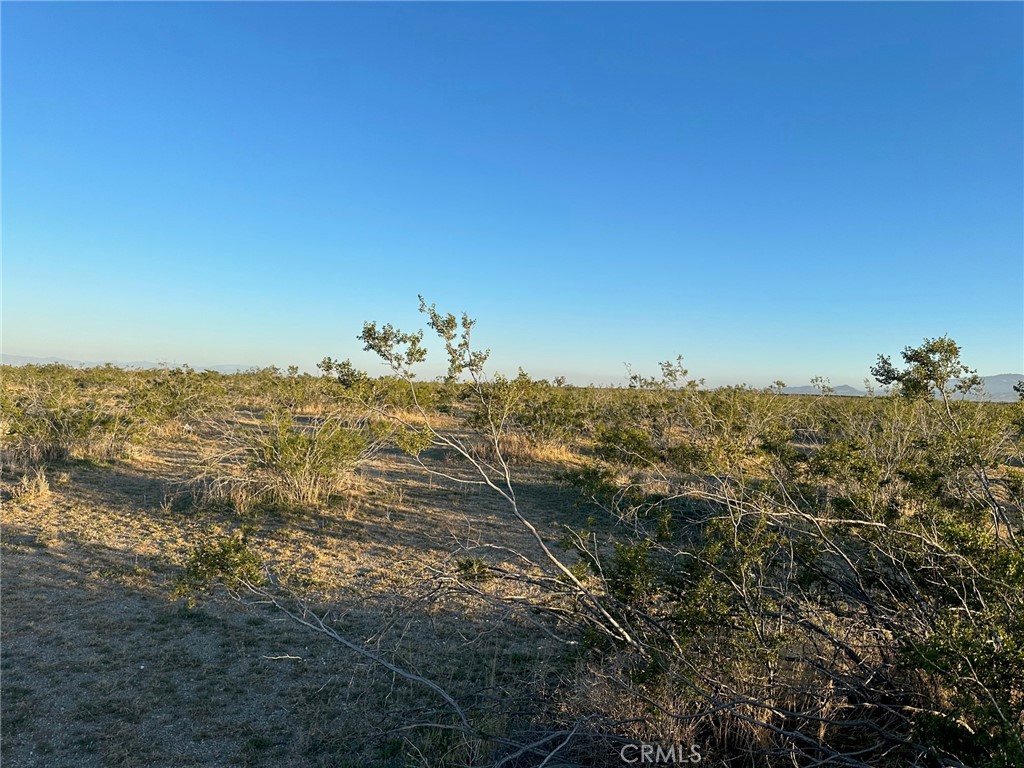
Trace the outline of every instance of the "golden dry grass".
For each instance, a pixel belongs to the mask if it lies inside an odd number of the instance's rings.
[[[404,681],[325,638],[295,624],[273,607],[232,600],[223,590],[200,596],[195,610],[171,597],[189,552],[200,543],[240,529],[283,588],[333,617],[347,637],[438,682],[462,700],[479,703],[475,724],[499,734],[523,725],[506,712],[526,711],[531,690],[556,663],[562,649],[488,600],[488,591],[510,589],[498,581],[482,583],[476,596],[451,588],[459,557],[480,557],[507,570],[521,568],[515,556],[482,546],[494,540],[528,553],[534,545],[491,493],[427,475],[411,458],[390,450],[365,467],[350,490],[319,508],[265,508],[241,516],[226,508],[196,506],[186,491],[188,478],[209,437],[170,429],[134,458],[116,463],[71,462],[46,472],[5,472],[2,527],[3,757],[4,766],[265,765],[407,765],[419,754],[450,755],[451,765],[484,760],[494,744],[465,743],[432,729],[399,730],[411,717],[450,721],[450,714],[432,692]],[[537,524],[551,526],[573,510],[565,492],[552,481],[552,469],[535,463],[520,476],[524,502],[541,513]],[[454,464],[449,455],[429,452],[423,459],[447,470]]]

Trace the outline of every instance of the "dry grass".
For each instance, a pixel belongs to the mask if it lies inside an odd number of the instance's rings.
[[[12,499],[18,502],[29,503],[40,502],[49,498],[51,494],[50,486],[44,467],[37,467],[26,472],[11,490]]]
[[[479,556],[505,568],[518,568],[514,557],[478,548],[482,541],[501,541],[530,552],[531,542],[487,492],[426,476],[413,460],[393,450],[368,463],[351,489],[317,507],[270,505],[241,514],[224,506],[195,506],[183,485],[209,437],[173,430],[129,460],[113,464],[73,462],[2,479],[11,502],[4,504],[2,533],[3,757],[4,766],[377,765],[442,764],[486,763],[496,756],[494,741],[425,728],[402,730],[412,720],[451,722],[451,714],[432,692],[404,681],[320,635],[296,625],[270,606],[233,601],[222,590],[199,595],[195,610],[171,596],[189,553],[199,543],[242,530],[281,588],[326,612],[345,636],[438,682],[471,708],[475,726],[502,736],[526,724],[531,691],[558,662],[562,649],[536,634],[535,627],[498,609],[485,591],[475,597],[450,588],[458,557]],[[549,526],[570,507],[547,467],[536,464],[521,476],[525,502],[550,515]],[[495,582],[487,590],[511,589]]]
[[[521,433],[513,432],[500,435],[496,447],[494,442],[481,437],[473,441],[472,446],[475,452],[489,462],[497,462],[499,450],[503,459],[513,466],[550,466],[561,467],[578,466],[582,461],[578,452],[569,444],[559,441],[539,441]]]

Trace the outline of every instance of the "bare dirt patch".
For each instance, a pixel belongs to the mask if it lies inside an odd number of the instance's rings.
[[[187,474],[191,440],[183,438],[122,464],[71,463],[46,469],[52,492],[44,498],[14,500],[12,491],[21,473],[6,475],[2,534],[3,760],[8,766],[407,765],[423,752],[444,753],[444,730],[408,728],[410,710],[424,722],[443,722],[452,715],[434,693],[407,682],[254,599],[233,600],[222,589],[200,599],[194,608],[171,596],[189,550],[205,538],[241,528],[279,582],[331,617],[349,638],[439,683],[482,712],[495,711],[489,727],[499,735],[530,721],[529,692],[556,662],[562,649],[487,601],[485,584],[478,600],[446,589],[445,576],[466,553],[513,568],[515,557],[482,545],[495,540],[528,552],[533,544],[488,492],[429,477],[398,452],[387,453],[367,467],[349,495],[320,508],[261,510],[247,516],[191,506],[176,483]],[[569,498],[542,468],[525,473],[520,491],[531,507],[545,511],[544,527],[573,512]]]

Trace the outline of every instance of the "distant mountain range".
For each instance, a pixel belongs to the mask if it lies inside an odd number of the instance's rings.
[[[981,377],[984,388],[984,394],[987,399],[998,402],[1012,402],[1018,400],[1018,394],[1013,388],[1018,382],[1024,380],[1024,374],[1000,374],[998,375]],[[841,385],[833,387],[833,395],[861,397],[866,396],[867,392],[847,385]],[[819,389],[811,384],[797,387],[787,387],[782,390],[784,394],[809,395],[815,395],[820,393]],[[968,399],[979,399],[975,394]]]
[[[13,366],[58,364],[73,367],[95,367],[110,364],[120,368],[129,369],[154,369],[178,366],[182,363],[161,363],[150,361],[86,361],[72,360],[56,357],[38,357],[14,355],[3,353],[0,356],[0,363]],[[202,371],[206,370],[228,374],[249,370],[258,366],[235,364],[222,364],[211,366],[193,366],[197,370]]]
[[[785,394],[806,395],[815,395],[820,394],[821,390],[813,385],[797,386],[786,387],[781,391]],[[866,396],[866,392],[847,385],[832,386],[832,394],[840,396],[850,396],[859,397]]]

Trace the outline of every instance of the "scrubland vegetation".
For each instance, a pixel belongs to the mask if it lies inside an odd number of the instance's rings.
[[[785,396],[778,389],[704,388],[675,360],[656,378],[633,377],[628,388],[598,389],[486,374],[486,354],[471,347],[472,323],[422,305],[430,337],[368,322],[360,338],[394,373],[378,379],[327,357],[318,377],[270,369],[227,376],[183,368],[156,371],[46,367],[3,368],[3,755],[8,765],[314,765],[459,766],[622,765],[629,744],[697,745],[702,764],[738,766],[1024,766],[1024,558],[1020,517],[1024,491],[1024,406],[961,400],[976,383],[951,339],[935,339],[905,350],[899,365],[883,357],[871,373],[893,392],[862,398]],[[414,377],[428,345],[450,363],[447,379],[425,383]]]

